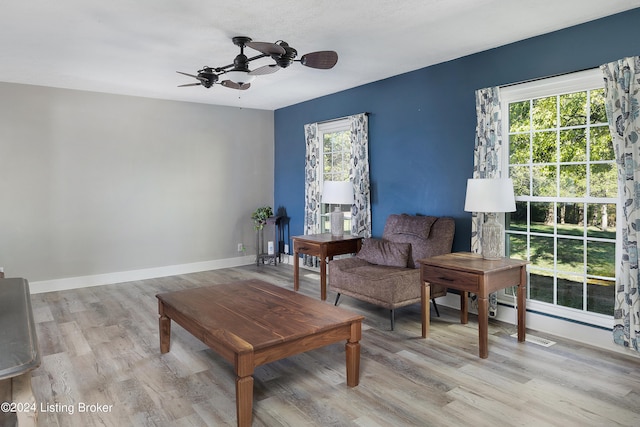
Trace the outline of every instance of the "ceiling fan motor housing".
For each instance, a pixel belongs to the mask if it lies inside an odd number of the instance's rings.
[[[293,48],[289,46],[287,42],[281,41],[278,44],[285,49],[285,53],[281,55],[276,55],[272,56],[278,66],[282,68],[285,68],[292,64],[297,55],[297,51]]]
[[[205,88],[209,88],[218,80],[218,76],[212,71],[214,70],[209,67],[205,67],[199,72],[198,76],[203,78],[206,80],[199,80],[201,81],[201,85],[205,87]]]
[[[248,64],[248,60],[247,56],[242,53],[236,56],[234,60],[234,66],[233,71],[242,71],[247,72],[249,71]]]

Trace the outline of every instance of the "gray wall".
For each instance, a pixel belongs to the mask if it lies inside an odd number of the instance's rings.
[[[273,112],[167,101],[15,84],[0,83],[0,264],[10,276],[19,276],[36,281],[95,275],[240,257],[236,243],[244,243],[249,253],[253,253],[254,235],[250,215],[256,207],[273,202],[274,139]]]

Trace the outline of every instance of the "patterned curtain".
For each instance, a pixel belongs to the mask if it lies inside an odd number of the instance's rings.
[[[320,145],[317,122],[304,125],[306,147],[305,166],[305,196],[304,235],[320,233],[320,212],[321,204],[320,181],[323,175],[319,169],[320,163]],[[317,263],[315,257],[305,255],[303,261],[304,265],[313,266]]]
[[[613,339],[615,343],[639,351],[640,323],[640,278],[638,244],[640,237],[640,81],[640,57],[631,57],[600,66],[604,76],[605,102],[608,121],[612,137],[618,170],[618,185],[624,217],[621,221],[622,227],[622,256],[617,272],[614,309]]]
[[[351,234],[370,238],[372,229],[371,220],[370,183],[369,167],[368,144],[368,117],[365,112],[361,114],[355,115],[349,117],[351,124],[351,149],[350,178],[353,184],[355,199],[351,211]]]
[[[501,106],[499,96],[499,86],[476,90],[476,106],[477,122],[474,151],[474,163],[473,178],[502,178],[501,164],[502,132]],[[471,252],[476,253],[481,253],[480,234],[481,226],[485,219],[484,214],[473,212],[472,219]],[[497,313],[497,293],[491,293],[489,300],[489,315],[494,318]],[[472,295],[471,300],[473,306],[477,306],[477,295]]]
[[[322,175],[319,169],[320,161],[320,144],[318,132],[318,123],[312,123],[304,125],[305,133],[306,150],[305,167],[305,206],[304,229],[304,234],[316,234],[320,233],[320,223],[319,221],[321,201],[320,184]]]

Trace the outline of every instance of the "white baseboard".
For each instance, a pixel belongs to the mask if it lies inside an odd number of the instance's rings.
[[[286,264],[293,265],[293,256],[288,254],[282,254],[281,257],[281,262],[282,264]]]
[[[102,274],[32,282],[28,283],[32,294],[66,290],[103,285],[120,283],[139,280],[143,280],[161,277],[234,267],[255,263],[255,256],[241,256],[243,257],[230,258],[185,264],[160,267]]]

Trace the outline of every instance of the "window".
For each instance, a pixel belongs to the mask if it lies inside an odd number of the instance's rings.
[[[601,326],[609,326],[613,314],[616,258],[616,226],[618,195],[615,159],[605,111],[602,77],[599,69],[505,88],[501,93],[505,144],[508,138],[507,160],[509,176],[513,179],[517,211],[506,215],[506,247],[508,256],[529,260],[528,307],[546,313]]]
[[[342,119],[325,123],[321,123],[318,128],[321,142],[320,149],[320,156],[322,160],[322,181],[349,181],[350,177],[351,147],[351,138],[350,123],[348,119]],[[334,209],[335,205],[323,204],[321,210],[321,233],[331,232],[329,217],[329,213]],[[340,205],[342,211],[345,212],[345,233],[349,233],[351,228],[350,215],[351,205]]]

